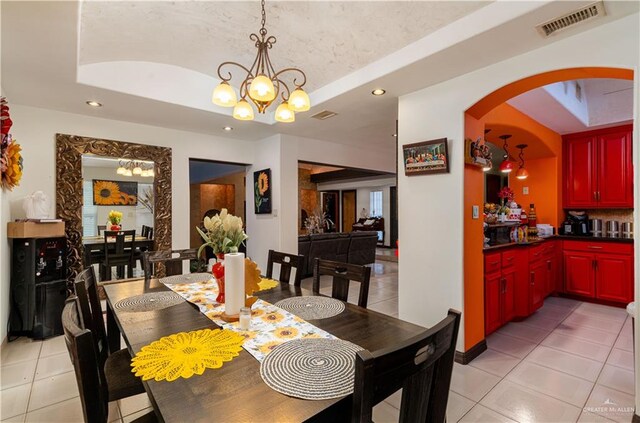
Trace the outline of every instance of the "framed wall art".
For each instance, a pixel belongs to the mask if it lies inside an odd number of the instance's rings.
[[[268,214],[272,212],[271,183],[271,173],[270,168],[254,172],[254,188],[255,210],[255,214]]]
[[[92,180],[93,192],[93,204],[98,206],[105,205],[116,205],[135,206],[138,202],[138,183],[136,182],[113,181],[103,180]]]
[[[410,176],[424,174],[428,174],[449,173],[449,160],[447,138],[433,140],[404,145],[403,148],[403,156],[405,171],[405,175]]]

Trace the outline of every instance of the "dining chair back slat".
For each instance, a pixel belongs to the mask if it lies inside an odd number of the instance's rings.
[[[273,270],[274,264],[280,264],[280,273],[277,280],[283,283],[291,283],[291,273],[292,269],[295,269],[294,286],[300,286],[301,282],[302,269],[301,268],[304,258],[302,255],[296,255],[269,250],[266,274],[266,278],[273,279]]]
[[[106,225],[97,225],[97,235],[100,236],[103,234],[101,233],[107,229]]]
[[[153,239],[153,228],[146,225],[142,225],[141,232],[141,236],[148,239]]]
[[[99,363],[95,352],[92,331],[83,327],[79,315],[78,304],[75,297],[70,297],[62,312],[62,323],[66,345],[74,368],[84,416],[85,422],[107,423],[108,414],[108,390],[99,371]]]
[[[461,313],[450,309],[446,318],[428,330],[394,347],[371,352],[366,350],[357,352],[356,356],[352,416],[352,423],[371,423],[373,407],[401,388],[402,392],[399,422],[404,423],[412,422],[445,423],[446,411]]]
[[[183,261],[188,260],[198,260],[197,249],[185,249],[183,250],[173,250],[147,251],[142,253],[145,278],[148,282],[154,275],[156,263],[163,263],[165,266],[165,275],[168,276],[182,274],[183,270],[182,269]]]
[[[74,282],[74,288],[83,322],[85,327],[92,331],[97,358],[103,367],[109,354],[108,347],[107,333],[105,327],[95,274],[92,266],[89,266],[77,276]]]
[[[350,281],[360,282],[360,289],[359,293],[358,306],[367,308],[371,269],[372,268],[365,266],[328,260],[316,259],[314,265],[312,289],[314,293],[320,294],[320,280],[321,276],[330,276],[333,278],[332,285],[332,297],[346,302],[348,298]]]
[[[125,230],[123,231],[104,231],[104,252],[105,256],[102,275],[103,280],[110,279],[108,276],[111,272],[111,267],[116,266],[122,267],[127,265],[127,278],[133,278],[133,269],[135,262],[134,257],[136,248],[135,243],[135,230]],[[114,241],[110,241],[112,238]]]

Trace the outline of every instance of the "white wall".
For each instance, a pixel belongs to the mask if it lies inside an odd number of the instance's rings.
[[[638,26],[639,16],[636,14],[554,43],[544,47],[401,97],[399,103],[399,157],[402,157],[401,146],[409,143],[446,137],[449,141],[451,172],[446,174],[407,177],[400,171],[398,184],[399,208],[399,236],[402,246],[399,264],[399,317],[429,327],[443,318],[450,307],[463,311],[464,326],[463,279],[463,212],[472,212],[463,209],[464,131],[464,111],[479,100],[500,87],[525,77],[551,70],[584,66],[604,66],[630,68],[638,70]],[[461,329],[458,341],[458,349],[463,350],[465,332]],[[638,128],[636,124],[634,132],[634,152],[638,152]],[[640,254],[636,250],[636,269]],[[635,116],[637,121],[638,111],[636,106]],[[636,214],[636,226],[640,223]],[[635,338],[640,339],[640,331]],[[638,94],[636,81],[636,99]]]
[[[371,180],[344,182],[324,183],[318,184],[318,191],[335,190],[356,190],[357,214],[357,218],[364,207],[369,215],[370,212],[370,193],[373,191],[383,191],[383,212],[382,216],[385,220],[384,246],[390,246],[390,224],[391,220],[390,195],[390,187],[396,186],[396,180],[393,176],[392,178],[377,179]],[[340,211],[342,206],[340,197]]]

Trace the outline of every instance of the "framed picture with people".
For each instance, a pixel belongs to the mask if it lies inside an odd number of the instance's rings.
[[[445,137],[441,139],[432,140],[411,144],[403,145],[403,156],[405,171],[405,175],[410,176],[422,174],[428,174],[449,173],[449,160],[447,140]]]

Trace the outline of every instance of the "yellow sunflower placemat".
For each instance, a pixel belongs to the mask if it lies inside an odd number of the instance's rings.
[[[261,362],[271,350],[282,343],[293,339],[310,338],[319,338],[334,339],[334,336],[291,313],[262,300],[257,300],[252,307],[251,331],[241,331],[238,322],[228,323],[221,319],[225,306],[216,302],[217,286],[214,281],[187,284],[171,285],[165,285],[186,300],[197,306],[202,313],[221,327],[239,333],[245,340],[243,348]]]
[[[244,341],[244,337],[230,330],[210,329],[188,332],[183,332],[164,337],[142,348],[131,361],[132,371],[143,380],[173,381],[181,377],[186,379],[196,375],[200,375],[208,368],[220,368],[224,363],[238,356]]]
[[[265,278],[261,278],[261,280],[258,284],[259,288],[259,291],[262,291],[274,288],[278,286],[280,286],[280,282],[272,279]]]

